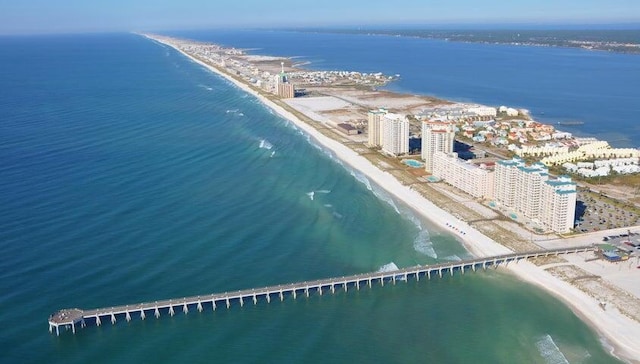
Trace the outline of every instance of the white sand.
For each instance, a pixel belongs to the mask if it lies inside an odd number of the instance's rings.
[[[511,251],[435,205],[410,188],[401,184],[396,178],[372,165],[369,161],[344,145],[323,135],[291,113],[259,94],[248,86],[234,79],[221,71],[198,60],[164,40],[148,37],[174,48],[195,62],[227,79],[241,89],[253,95],[263,103],[307,133],[319,143],[334,152],[337,157],[353,168],[367,175],[369,179],[428,219],[458,236],[475,256],[490,256],[510,253]],[[640,323],[626,317],[612,309],[604,311],[598,306],[598,302],[581,291],[528,262],[509,265],[509,270],[525,281],[536,284],[566,302],[578,315],[600,332],[615,349],[615,355],[634,361],[640,361]],[[451,230],[446,224],[455,226],[458,230]]]

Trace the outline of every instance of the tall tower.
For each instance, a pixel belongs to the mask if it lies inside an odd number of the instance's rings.
[[[382,148],[383,152],[396,156],[408,153],[409,145],[409,120],[404,116],[390,113],[386,113],[382,118]]]
[[[275,76],[275,84],[274,90],[277,95],[283,98],[293,98],[295,95],[295,90],[293,84],[290,83],[287,75],[284,70],[284,62],[281,62],[281,72]]]
[[[382,146],[383,142],[383,134],[382,119],[388,112],[385,108],[380,108],[376,110],[370,110],[368,114],[368,145],[371,147],[375,147]]]
[[[425,121],[422,125],[421,157],[425,162],[425,167],[426,171],[431,172],[433,171],[433,156],[436,151],[440,151],[445,153],[449,153],[453,152],[453,148],[455,133],[454,125],[449,123],[439,122],[431,122]]]

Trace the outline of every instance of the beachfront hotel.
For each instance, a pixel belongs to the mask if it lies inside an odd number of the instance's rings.
[[[530,166],[526,166],[524,160],[517,158],[510,160],[497,161],[495,168],[495,180],[494,184],[495,200],[498,204],[519,213],[540,224],[545,228],[560,233],[567,233],[573,228],[576,200],[576,185],[568,176],[562,176],[555,180],[549,180],[548,169],[543,163],[536,163]]]
[[[385,108],[380,108],[376,110],[370,110],[368,113],[368,147],[378,147],[382,145],[382,119],[388,112]]]
[[[577,196],[576,185],[568,176],[559,176],[557,180],[547,180],[543,185],[543,203],[541,217],[542,224],[554,231],[562,233],[567,233],[573,228],[575,217],[576,200]]]
[[[429,172],[433,172],[433,156],[436,151],[452,154],[455,134],[455,125],[451,123],[426,121],[421,124],[422,126],[421,157],[425,162],[425,169]]]
[[[289,81],[288,75],[284,72],[284,64],[285,63],[281,62],[282,71],[277,75],[276,75],[274,79],[275,83],[274,88],[275,92],[279,97],[284,98],[295,98],[295,90],[293,85]]]
[[[405,154],[409,152],[409,120],[404,116],[387,112],[382,118],[382,139],[382,151],[387,154],[395,156]]]
[[[477,165],[458,158],[458,154],[454,152],[448,153],[436,151],[433,156],[433,176],[440,178],[445,182],[463,191],[476,198],[487,199],[493,199],[494,195],[494,171],[489,169],[483,164]]]

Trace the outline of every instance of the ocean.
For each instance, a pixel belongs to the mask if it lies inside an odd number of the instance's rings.
[[[0,308],[2,362],[126,363],[149,362],[287,362],[580,363],[617,363],[599,336],[557,299],[499,270],[325,295],[201,312],[134,320],[83,328],[75,335],[66,330],[59,337],[48,332],[47,317],[57,309],[75,307],[87,309],[202,294],[462,259],[470,256],[456,239],[419,217],[357,172],[352,171],[302,132],[223,79],[203,69],[174,50],[133,34],[0,37],[0,227]],[[286,35],[293,54],[302,55],[308,34]],[[246,48],[245,33],[222,33],[227,41]],[[359,69],[360,61],[356,60],[350,69]],[[264,31],[265,40],[274,35]]]

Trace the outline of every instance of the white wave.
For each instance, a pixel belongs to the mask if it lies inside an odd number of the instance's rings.
[[[315,193],[316,192],[312,191],[305,194],[311,199],[309,200],[312,200],[313,202]]]
[[[329,208],[333,207],[333,205],[331,204],[325,204],[322,206]]]
[[[213,90],[213,88],[206,85],[200,84],[197,86],[205,89],[211,91]]]
[[[355,172],[356,171],[351,170],[350,173],[353,176],[360,182],[364,184],[369,191],[371,191],[373,190],[371,186],[370,182],[363,174]]]
[[[267,139],[262,139],[259,144],[259,148],[263,149],[267,149],[268,150],[272,149],[273,145],[266,140]]]
[[[548,364],[569,364],[569,362],[553,340],[551,336],[547,334],[538,340],[535,344],[539,352],[544,359]]]
[[[401,214],[401,212],[397,206],[392,198],[385,193],[374,189],[371,190],[373,191],[375,196],[390,205],[396,212],[396,213]]]
[[[270,156],[272,159],[276,153],[277,152],[273,151],[272,152]]]
[[[236,113],[240,110],[238,109],[228,109],[227,108],[226,113]]]
[[[414,250],[420,253],[431,257],[435,259],[438,257],[433,246],[433,244],[430,240],[430,236],[428,230],[425,229],[420,231],[414,240],[413,244]]]
[[[390,272],[399,270],[398,266],[393,262],[391,262],[389,263],[384,265],[379,268],[377,272]]]
[[[318,190],[314,192],[319,193],[327,194],[331,192],[331,190]]]
[[[462,258],[454,254],[443,258],[441,259],[448,261],[453,261],[455,262],[462,261]]]
[[[332,211],[332,215],[337,218],[340,219],[344,218],[343,217],[343,215],[339,213],[334,211],[333,213]]]
[[[245,115],[241,112],[236,115],[240,116],[244,116]]]

